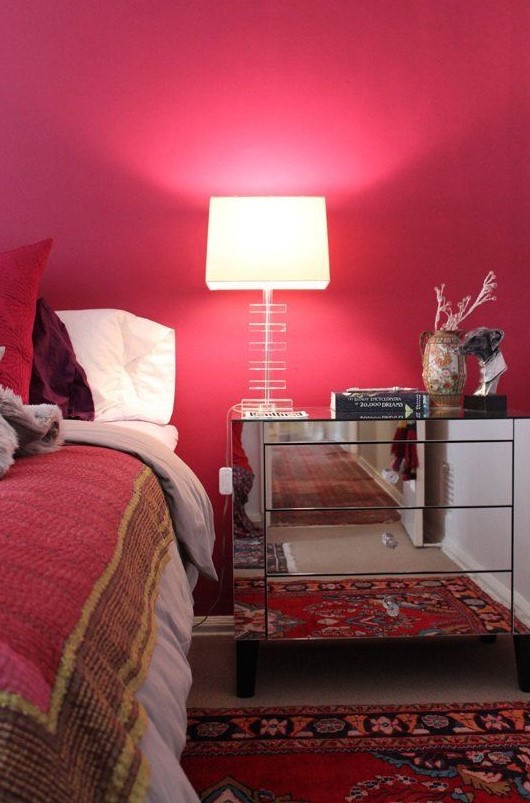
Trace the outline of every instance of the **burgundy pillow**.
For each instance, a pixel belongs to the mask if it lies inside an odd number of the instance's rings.
[[[6,350],[0,365],[0,384],[11,389],[22,398],[23,402],[28,403],[33,352],[32,333],[40,280],[53,242],[49,239],[0,254],[0,346],[5,346]]]
[[[33,365],[31,377],[29,400],[31,404],[49,403],[58,405],[65,418],[88,420],[94,420],[94,405],[92,395],[84,369],[78,362],[65,325],[43,298],[38,298],[33,333]]]

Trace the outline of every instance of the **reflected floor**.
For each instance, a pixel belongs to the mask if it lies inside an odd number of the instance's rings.
[[[437,572],[456,571],[460,568],[437,546],[414,547],[403,525],[399,522],[387,522],[383,528],[379,525],[318,526],[312,527],[269,527],[267,534],[269,544],[283,545],[289,572],[328,574],[351,572],[356,574],[365,573],[414,572]],[[382,536],[388,532],[394,537],[395,549],[384,545]]]

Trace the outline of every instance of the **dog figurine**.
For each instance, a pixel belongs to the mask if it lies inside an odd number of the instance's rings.
[[[462,354],[477,356],[480,368],[480,383],[473,395],[480,396],[496,395],[500,376],[508,369],[499,347],[504,335],[504,331],[500,329],[490,329],[486,327],[479,327],[468,332],[458,349]]]

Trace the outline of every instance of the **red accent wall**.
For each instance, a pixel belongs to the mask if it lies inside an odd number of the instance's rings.
[[[95,4],[89,0],[28,0],[0,3],[0,250],[53,235],[55,242],[42,290],[54,307],[122,307],[175,327],[178,340],[178,388],[174,419],[180,430],[180,452],[201,478],[215,504],[218,527],[217,566],[227,564],[231,546],[222,537],[222,502],[217,493],[217,471],[224,463],[226,410],[247,392],[247,305],[253,293],[208,292],[204,282],[208,198],[216,194],[321,194],[327,196],[332,281],[327,291],[277,294],[288,303],[288,387],[298,405],[327,405],[330,390],[349,385],[421,384],[418,336],[434,324],[435,286],[444,282],[452,302],[477,293],[488,270],[498,273],[498,301],[479,308],[468,324],[498,326],[506,330],[504,353],[510,369],[501,384],[515,405],[526,405],[530,389],[528,344],[530,231],[529,118],[530,90],[530,5],[527,0],[169,0],[124,0]],[[214,583],[200,583],[197,610],[204,612],[219,595]],[[231,610],[231,576],[227,565],[217,614]]]

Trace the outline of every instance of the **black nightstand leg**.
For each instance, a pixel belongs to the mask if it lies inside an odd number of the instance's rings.
[[[236,651],[237,693],[237,697],[252,697],[255,693],[255,687],[259,646],[259,640],[236,640]]]
[[[530,635],[514,635],[514,642],[517,670],[519,688],[524,692],[530,692]]]

